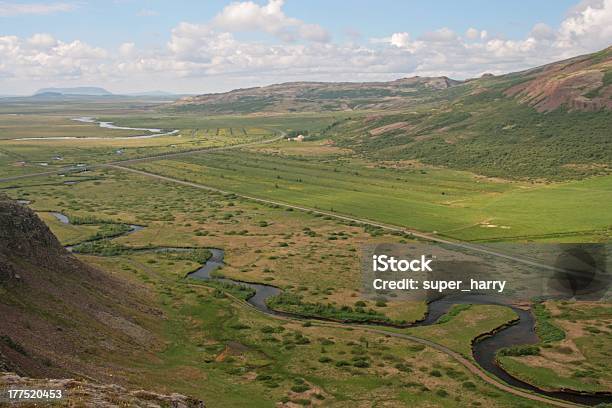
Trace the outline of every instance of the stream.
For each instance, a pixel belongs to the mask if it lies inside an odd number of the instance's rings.
[[[72,119],[74,121],[86,123],[98,124],[100,128],[120,130],[131,130],[149,132],[150,134],[131,136],[116,137],[80,136],[68,136],[46,137],[32,137],[9,139],[11,140],[22,141],[45,140],[76,140],[80,139],[93,140],[119,140],[142,139],[146,139],[173,135],[178,133],[179,129],[164,132],[164,129],[150,128],[141,128],[118,126],[115,125],[111,122],[99,121],[90,117],[80,117]]]
[[[489,336],[480,339],[474,342],[472,349],[474,359],[482,369],[512,386],[546,396],[575,403],[592,406],[603,403],[612,403],[612,395],[606,394],[584,394],[568,391],[557,391],[553,392],[545,391],[511,376],[496,363],[496,353],[503,348],[521,345],[538,344],[539,340],[535,330],[535,318],[530,310],[524,310],[492,296],[462,294],[464,295],[448,296],[434,300],[428,303],[428,310],[426,316],[423,320],[413,323],[410,327],[426,326],[434,324],[456,304],[493,304],[509,307],[518,315],[518,321],[513,324],[503,328]],[[270,309],[266,303],[266,299],[281,293],[281,289],[270,285],[238,281],[228,278],[218,278],[211,276],[212,272],[224,265],[224,250],[216,248],[206,248],[212,253],[211,257],[199,268],[187,276],[192,278],[204,280],[216,280],[238,285],[246,286],[255,290],[255,295],[246,301],[261,312],[270,315],[292,317],[300,317],[295,315]],[[65,224],[70,224],[69,218],[64,214],[57,212],[51,212],[59,221]],[[191,248],[160,247],[153,250],[157,251],[185,251]],[[130,225],[130,230],[120,236],[131,234],[145,227],[137,225]],[[309,316],[308,320],[318,320]],[[71,251],[73,247],[69,246],[67,250]]]

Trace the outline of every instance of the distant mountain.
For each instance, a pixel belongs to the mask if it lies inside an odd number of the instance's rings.
[[[59,88],[51,87],[49,88],[43,88],[38,90],[34,95],[37,96],[43,94],[77,95],[100,96],[108,96],[112,95],[112,93],[102,88],[98,87],[75,87]]]
[[[213,113],[245,113],[261,111],[290,112],[301,111],[383,109],[390,109],[400,107],[438,91],[448,89],[462,82],[445,77],[418,77],[404,78],[388,82],[368,82],[364,83],[354,82],[329,83],[325,82],[293,82],[267,86],[235,90],[228,92],[184,97],[169,106],[170,109],[203,111]]]

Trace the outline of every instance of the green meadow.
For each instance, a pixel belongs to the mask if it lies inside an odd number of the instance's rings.
[[[195,182],[238,193],[359,217],[469,241],[513,240],[568,241],[606,241],[609,236],[612,217],[607,203],[612,202],[612,177],[605,176],[576,181],[552,183],[532,183],[484,178],[465,172],[419,165],[379,165],[342,154],[315,156],[282,154],[283,146],[276,153],[257,151],[236,151],[205,154],[178,159],[135,164],[135,168]],[[288,150],[298,142],[284,142]]]
[[[75,112],[73,116],[31,113],[23,114],[0,114],[0,176],[11,176],[50,171],[80,164],[97,164],[115,161],[191,150],[225,146],[266,139],[273,136],[274,130],[251,126],[213,126],[192,128],[184,127],[161,127],[162,133],[176,129],[180,131],[176,134],[147,138],[130,138],[134,136],[155,134],[147,131],[100,128],[97,123],[84,123],[72,120],[81,112]],[[152,128],[144,122],[135,123],[132,127],[141,127]],[[114,118],[108,121],[118,120]]]
[[[282,403],[347,407],[363,403],[454,407],[458,405],[507,407],[544,405],[505,394],[479,379],[450,357],[434,349],[406,340],[373,334],[358,327],[334,327],[316,322],[274,318],[255,311],[233,296],[235,292],[184,277],[198,266],[192,261],[152,252],[134,252],[110,256],[76,255],[82,260],[141,288],[150,306],[163,311],[163,318],[148,317],[142,322],[155,340],[147,352],[121,353],[102,349],[87,357],[126,368],[124,381],[131,387],[183,393],[215,402],[216,407],[242,406],[269,407]],[[306,213],[253,203],[235,196],[212,193],[115,170],[103,170],[72,178],[77,184],[64,184],[65,178],[56,176],[19,181],[19,186],[1,186],[12,198],[26,199],[64,244],[90,239],[107,223],[137,223],[144,226],[143,230],[115,239],[117,243],[130,247],[169,245],[185,247],[220,247],[226,250],[226,264],[220,272],[236,279],[272,283],[309,300],[337,305],[354,305],[359,299],[357,286],[359,269],[356,249],[368,241],[394,242],[402,238],[393,235],[371,236],[362,228]],[[505,322],[511,312],[506,308],[481,306],[459,314],[438,328],[414,329],[411,334],[435,339],[437,329],[458,341],[447,345],[463,353],[472,338]],[[415,319],[422,316],[423,306],[390,300],[383,306],[366,299],[367,307],[400,319],[399,310]],[[48,211],[60,210],[73,219],[89,221],[93,224],[66,225],[57,221]],[[464,330],[466,324],[481,308],[491,316]]]

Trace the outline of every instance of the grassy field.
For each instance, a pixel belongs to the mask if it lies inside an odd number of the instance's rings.
[[[245,149],[195,155],[178,159],[139,163],[134,168],[204,184],[228,191],[378,221],[468,241],[609,241],[612,216],[605,203],[612,202],[612,175],[553,183],[503,180],[421,163],[416,160],[374,160],[356,150],[327,139],[326,134],[333,124],[362,114],[354,113],[211,117],[144,112],[139,108],[123,112],[115,106],[102,109],[76,109],[62,116],[53,111],[26,110],[27,117],[0,114],[0,171],[3,176],[42,171],[78,163],[96,163],[160,153],[241,143],[270,137],[276,132],[309,133],[309,140],[302,143],[285,141]],[[482,382],[440,352],[404,340],[367,333],[359,329],[344,330],[315,323],[273,319],[244,306],[238,298],[242,293],[183,278],[199,264],[157,253],[126,252],[115,256],[78,255],[81,259],[144,288],[153,306],[164,310],[158,321],[145,323],[156,339],[149,353],[136,353],[127,360],[104,349],[94,359],[122,369],[130,386],[180,392],[214,401],[214,406],[273,406],[280,403],[345,407],[381,405],[394,406],[538,406],[500,392]],[[209,192],[108,168],[65,176],[51,176],[0,184],[0,191],[29,202],[65,246],[85,241],[125,224],[139,224],[146,228],[111,241],[124,247],[165,246],[225,249],[225,265],[218,273],[237,280],[272,284],[304,304],[320,304],[336,311],[368,309],[388,320],[412,322],[423,317],[427,306],[422,302],[404,302],[391,297],[382,303],[361,296],[360,250],[365,244],[410,242],[410,237],[307,212],[253,202],[232,194]],[[559,383],[592,390],[610,386],[610,380],[598,362],[608,362],[609,310],[584,310],[574,305],[554,304],[553,319],[568,335],[566,340],[541,347],[541,354],[556,366],[550,368],[532,356],[500,358],[509,371],[539,385]],[[437,342],[469,357],[472,338],[499,327],[515,317],[510,308],[475,304],[431,326],[397,330]],[[148,139],[121,139],[131,131],[111,131],[69,120],[87,114],[125,126],[181,129],[177,135]],[[84,133],[111,139],[15,141],[15,137],[77,136]],[[80,225],[61,224],[51,213],[56,210],[72,218],[96,218],[96,222]],[[581,368],[569,372],[568,364],[578,361]]]
[[[471,359],[472,355],[471,347],[473,339],[484,333],[489,333],[515,319],[516,315],[512,310],[506,307],[494,305],[473,305],[468,308],[451,317],[431,326],[406,329],[408,333],[437,342],[463,354],[465,356]]]
[[[415,163],[375,164],[349,157],[343,152],[330,149],[316,156],[295,153],[296,142],[284,142],[284,144],[251,151],[223,152],[179,159],[138,164],[133,167],[236,192],[379,221],[469,241],[503,240],[604,241],[608,239],[612,219],[604,203],[612,200],[612,177],[606,176],[579,181],[550,184],[515,182],[483,178],[470,173],[429,167]],[[290,153],[284,153],[284,145]]]
[[[75,116],[66,116],[32,113],[27,114],[0,114],[0,171],[3,176],[10,176],[47,171],[80,164],[93,164],[146,156],[242,143],[271,137],[273,131],[259,127],[248,126],[232,127],[221,126],[217,127],[189,128],[181,127],[162,129],[167,130],[180,129],[178,134],[148,138],[129,138],[134,136],[155,134],[147,131],[110,129],[100,128],[96,123],[83,123],[72,120]],[[138,122],[131,127],[151,127],[147,123]],[[15,140],[21,138],[47,138],[40,140]],[[77,139],[53,139],[58,137],[79,138]]]
[[[612,387],[612,376],[608,366],[612,350],[612,308],[609,304],[593,302],[558,302],[548,301],[545,307],[551,315],[551,323],[563,332],[557,339],[543,340],[537,354],[525,356],[499,356],[498,360],[503,367],[514,376],[542,388],[551,390],[570,389],[577,391],[609,391]]]
[[[501,394],[472,376],[461,366],[434,350],[397,339],[375,336],[359,332],[271,319],[239,306],[233,299],[217,294],[205,285],[176,280],[176,273],[167,273],[181,267],[141,257],[112,259],[89,257],[88,261],[120,275],[143,281],[158,293],[158,300],[163,306],[165,319],[155,333],[165,340],[165,344],[151,361],[136,360],[129,362],[133,369],[127,373],[128,382],[140,386],[172,390],[197,396],[220,407],[231,407],[245,404],[256,407],[270,407],[279,402],[293,402],[299,405],[352,406],[369,406],[373,403],[412,406],[488,405],[497,407],[514,406],[539,406]]]
[[[375,242],[399,242],[405,238],[342,223],[314,215],[259,205],[230,196],[204,192],[108,169],[83,175],[87,180],[67,186],[61,176],[20,182],[21,187],[5,190],[13,197],[32,201],[32,208],[40,210],[44,217],[50,211],[60,211],[70,217],[94,215],[98,219],[120,223],[146,225],[145,229],[116,240],[120,244],[131,246],[165,246],[216,247],[225,249],[227,259],[221,273],[238,280],[263,282],[282,287],[308,301],[351,307],[360,299],[361,277],[360,252],[363,245]],[[378,308],[373,301],[365,299],[367,306],[394,319],[412,321],[421,318],[425,310],[423,303],[388,302],[386,306]],[[91,236],[93,226],[65,225],[50,218],[50,226],[65,244],[74,243],[76,238]]]
[[[224,292],[195,281],[182,279],[198,264],[154,253],[132,253],[114,257],[80,256],[83,260],[145,288],[153,305],[163,310],[163,316],[145,323],[155,340],[147,354],[119,355],[103,348],[88,358],[122,369],[126,383],[130,386],[185,393],[199,397],[220,407],[244,406],[267,407],[291,401],[301,405],[352,406],[369,406],[373,403],[412,406],[490,405],[495,407],[538,406],[499,392],[474,377],[461,366],[437,351],[399,339],[312,324],[273,319],[247,308]],[[101,222],[135,223],[147,226],[143,230],[115,240],[127,246],[170,245],[193,247],[220,247],[225,249],[227,264],[221,272],[238,279],[273,283],[313,301],[353,305],[358,299],[359,265],[354,250],[363,243],[379,240],[387,242],[403,239],[392,235],[372,236],[361,228],[308,214],[259,205],[233,197],[210,193],[110,170],[84,174],[89,178],[68,186],[61,177],[22,181],[20,187],[4,190],[14,198],[28,199],[64,243],[87,238],[96,232],[92,226],[59,224],[46,211],[59,210],[71,217],[94,217]],[[422,304],[391,303],[379,308],[373,303],[367,305],[398,318],[421,317],[424,310]],[[461,338],[468,339],[502,320],[503,314],[491,313],[491,319],[477,324]],[[467,310],[450,320],[447,333],[457,333],[457,320],[469,317]]]
[[[222,115],[180,114],[164,114],[148,112],[145,114],[135,113],[121,116],[103,115],[102,120],[114,121],[122,126],[139,127],[146,122],[147,127],[168,128],[187,128],[196,129],[226,127],[259,127],[286,131],[293,130],[307,130],[315,133],[320,132],[336,122],[352,117],[358,117],[366,114],[359,112],[308,113],[290,114],[263,114],[241,115]]]

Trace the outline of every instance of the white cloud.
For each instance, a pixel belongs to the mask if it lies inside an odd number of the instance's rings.
[[[414,38],[407,30],[390,33],[388,37],[360,41],[356,38],[345,43],[328,41],[329,34],[319,25],[306,23],[284,14],[282,0],[272,0],[263,5],[245,1],[230,4],[211,21],[202,23],[182,22],[174,27],[166,44],[142,48],[129,41],[110,49],[104,49],[78,40],[62,41],[42,32],[26,38],[8,35],[0,37],[0,87],[7,90],[35,87],[47,83],[77,83],[115,84],[133,89],[134,84],[157,88],[167,84],[172,88],[179,83],[187,91],[220,90],[294,80],[323,80],[332,81],[389,80],[404,76],[421,75],[444,75],[459,78],[478,76],[485,72],[498,74],[527,68],[606,47],[611,43],[612,0],[586,0],[570,11],[558,28],[537,24],[521,38],[507,39],[488,35],[484,30],[470,28],[461,36],[444,27]],[[246,39],[235,33],[243,30],[267,33],[283,41]]]
[[[476,40],[483,40],[487,38],[488,34],[486,30],[479,30],[475,28],[471,27],[466,30],[465,35],[466,38],[473,41]]]
[[[66,12],[74,10],[76,6],[70,3],[20,3],[0,1],[0,16],[12,16],[28,14],[40,14],[38,15],[50,14],[60,12]]]
[[[446,43],[455,41],[459,38],[453,31],[446,27],[444,27],[437,30],[423,34],[420,38],[424,41],[438,43]]]
[[[577,5],[569,14],[567,18],[563,21],[558,32],[557,47],[575,50],[580,50],[584,52],[594,47],[599,48],[609,46],[612,41],[612,0],[584,0]]]
[[[127,57],[133,55],[135,50],[135,44],[132,42],[128,42],[121,44],[119,47],[119,54],[122,56]]]
[[[480,37],[480,32],[476,29],[471,27],[467,30],[465,35],[467,38],[472,40],[476,39]]]
[[[216,28],[223,30],[232,32],[247,31],[261,31],[275,36],[286,42],[291,42],[300,39],[305,39],[311,41],[324,42],[329,41],[329,34],[324,28],[316,24],[307,24],[298,19],[286,16],[283,10],[284,0],[269,0],[267,4],[263,6],[251,1],[234,2],[225,7],[213,20],[212,25]]]
[[[532,37],[538,40],[551,40],[555,38],[556,34],[554,30],[546,24],[542,23],[537,23],[532,29],[530,33],[530,37]]]
[[[392,45],[399,48],[403,48],[407,47],[410,43],[410,34],[406,32],[399,32],[391,35],[389,42]]]
[[[27,40],[28,44],[35,48],[46,49],[56,45],[57,41],[50,34],[42,33],[35,34]]]

